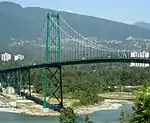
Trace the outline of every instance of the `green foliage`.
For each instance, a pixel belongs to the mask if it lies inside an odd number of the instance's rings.
[[[73,109],[71,108],[67,108],[61,111],[60,119],[60,123],[75,123],[75,119],[76,115]]]
[[[133,109],[133,113],[129,115],[126,115],[122,110],[120,117],[120,123],[150,123],[150,88],[149,84],[145,84],[142,86],[134,93],[135,97]]]
[[[96,103],[98,103],[98,98],[97,94],[91,93],[93,92],[88,93],[87,91],[83,91],[83,93],[82,91],[79,98],[80,100],[80,104],[83,105],[88,105]]]
[[[87,115],[85,117],[85,123],[94,123],[94,121],[92,121],[90,117]]]
[[[135,92],[136,99],[135,100],[133,108],[134,113],[129,117],[129,123],[150,123],[150,86],[147,84],[143,85],[145,86],[141,86],[139,90]]]
[[[98,65],[84,65],[67,67],[63,68],[62,74],[63,80],[63,93],[66,98],[70,97],[76,99],[80,100],[80,102],[75,104],[76,105],[90,105],[103,101],[103,98],[98,96],[98,94],[106,92],[122,91],[121,89],[115,89],[114,86],[120,86],[127,85],[136,86],[140,84],[142,84],[143,80],[150,81],[149,70],[149,68],[131,68],[126,66],[120,67],[116,67],[112,66],[106,67],[106,65],[102,65],[96,64]],[[44,70],[36,69],[31,71],[31,83],[33,86],[34,92],[38,93],[43,94],[44,72]],[[53,83],[57,82],[55,81],[57,80],[49,80],[47,94],[47,96],[51,95],[53,90],[55,87]],[[13,67],[18,66],[19,62],[18,64],[13,62],[1,62],[0,64],[1,68],[5,68],[9,66]],[[26,70],[23,74],[23,80],[25,83],[27,89],[28,79],[28,75]],[[124,89],[123,91],[128,91],[130,90]],[[15,84],[15,81],[12,83]],[[95,70],[93,73],[93,69]],[[123,77],[124,75],[125,79]]]
[[[76,119],[77,115],[72,108],[67,108],[61,111],[60,119],[60,123],[94,123],[87,114],[86,116],[85,114],[85,118],[84,116],[83,119],[80,121],[79,121]]]
[[[124,114],[123,110],[121,110],[120,119],[119,117],[120,123],[124,123],[125,118],[125,114]]]
[[[128,119],[130,115],[129,114],[125,114],[122,108],[121,112],[119,120],[120,120],[120,123],[127,123],[129,119]]]
[[[37,70],[32,72],[31,76],[32,80],[31,80],[34,87],[36,93],[38,93],[42,94],[43,92],[43,80],[42,75],[43,77],[43,72],[37,69]],[[42,74],[41,75],[41,73],[42,73]]]

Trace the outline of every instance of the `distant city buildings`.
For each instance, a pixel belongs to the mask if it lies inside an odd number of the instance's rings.
[[[149,58],[150,55],[149,52],[142,51],[144,52],[131,52],[131,58]]]
[[[144,52],[131,52],[130,56],[131,54],[131,58],[149,58],[150,57],[150,53],[148,52],[142,51]],[[149,63],[130,63],[130,66],[133,67],[149,67]]]
[[[6,62],[12,60],[16,61],[19,60],[23,60],[24,59],[24,55],[20,54],[18,54],[13,56],[12,54],[7,53],[3,53],[1,54],[0,55],[0,60]]]

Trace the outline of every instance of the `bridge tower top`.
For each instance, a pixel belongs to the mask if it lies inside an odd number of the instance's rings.
[[[60,27],[59,29],[60,25],[60,17],[58,13],[56,14],[54,14],[54,13],[50,15],[48,12],[47,17],[46,32],[46,45],[45,56],[45,60],[47,64],[50,60],[52,62],[59,61],[60,61],[60,55],[61,57],[60,50],[61,52],[60,47]]]

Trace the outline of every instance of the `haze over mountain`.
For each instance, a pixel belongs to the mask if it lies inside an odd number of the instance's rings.
[[[15,3],[9,2],[0,2],[0,42],[8,42],[11,37],[19,39],[28,40],[36,39],[40,36],[42,24],[43,24],[47,12],[51,13],[56,12],[56,11],[48,9],[45,9],[37,7],[31,7],[23,8],[19,5]],[[136,27],[138,26],[130,25],[126,24],[109,20],[88,16],[71,13],[61,11],[60,14],[73,28],[81,34],[86,37],[97,37],[100,41],[100,39],[105,40],[114,40],[112,39],[121,40],[125,40],[125,38],[130,36],[138,38],[150,38],[150,30],[142,28]]]
[[[135,22],[134,25],[135,25],[142,28],[149,29],[150,31],[150,23],[145,23],[147,22],[138,21],[140,22]]]

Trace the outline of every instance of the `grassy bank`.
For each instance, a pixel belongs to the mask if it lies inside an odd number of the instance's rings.
[[[126,100],[133,101],[135,97],[134,97],[132,93],[128,92],[111,92],[109,93],[105,93],[97,95],[106,99],[110,99],[121,100]]]

